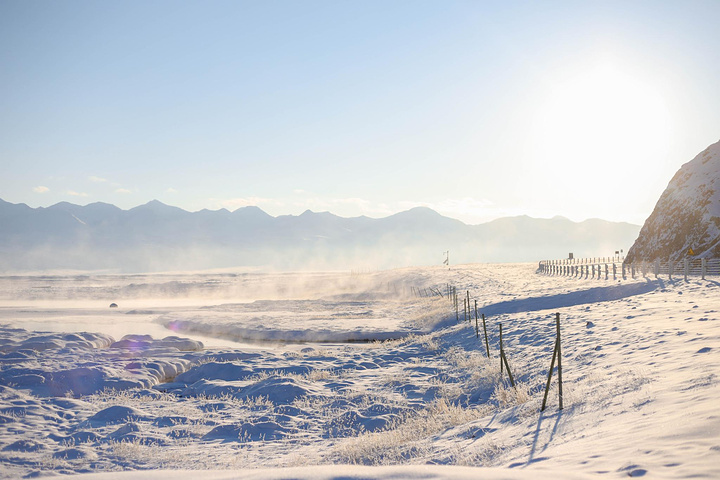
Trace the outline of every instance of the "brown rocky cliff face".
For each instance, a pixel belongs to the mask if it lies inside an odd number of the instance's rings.
[[[709,147],[679,169],[657,203],[654,210],[643,226],[637,239],[629,251],[626,261],[680,260],[688,256],[688,251],[691,247],[697,257],[711,258],[720,257],[720,141]]]

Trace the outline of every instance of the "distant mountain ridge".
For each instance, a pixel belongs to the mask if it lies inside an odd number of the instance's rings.
[[[84,206],[63,202],[44,208],[33,208],[0,200],[0,272],[63,270],[104,270],[124,272],[140,272],[250,266],[264,266],[280,269],[327,269],[382,268],[442,263],[444,251],[450,250],[450,263],[538,261],[542,259],[564,257],[571,251],[579,255],[608,255],[632,243],[640,226],[599,220],[589,220],[577,223],[564,218],[538,219],[524,216],[503,218],[479,225],[468,225],[458,220],[446,217],[426,207],[418,207],[383,218],[376,219],[363,216],[347,218],[324,212],[307,211],[299,215],[272,216],[257,207],[243,207],[231,212],[225,209],[190,212],[155,200],[127,210],[100,201]]]
[[[628,261],[652,261],[656,259],[677,261],[692,256],[703,258],[720,258],[720,141],[709,146],[692,160],[681,167],[671,180],[658,201],[652,213],[643,225],[637,240],[629,251],[627,257]],[[691,249],[694,255],[688,255]]]

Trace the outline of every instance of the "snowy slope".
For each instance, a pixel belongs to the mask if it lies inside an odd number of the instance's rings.
[[[14,292],[0,302],[0,416],[0,478],[59,473],[92,473],[103,479],[190,477],[334,479],[347,478],[466,478],[513,479],[647,476],[651,478],[720,478],[720,358],[720,287],[716,281],[588,280],[535,274],[535,264],[411,268],[358,275],[328,274],[308,278],[274,275],[295,288],[282,294],[283,300],[261,300],[279,295],[264,275],[208,276],[152,279],[147,276],[88,278],[79,276],[38,278],[0,277],[2,289]],[[401,339],[366,343],[267,343],[244,345],[204,337],[202,347],[186,324],[166,336],[142,336],[142,329],[115,343],[110,337],[125,321],[140,330],[140,317],[154,333],[169,318],[191,317],[196,325],[208,324],[212,336],[234,338],[245,324],[260,335],[251,311],[277,319],[278,330],[353,332],[364,324],[370,333],[392,332]],[[470,297],[485,312],[491,359],[472,322],[456,321],[456,312],[446,297],[418,298],[401,286],[444,291],[449,283]],[[204,285],[202,298],[121,298],[117,309],[108,309],[105,298],[135,289],[126,287],[141,280],[146,290],[157,293],[156,286]],[[539,412],[555,337],[554,312],[561,312],[564,410],[558,411],[557,378],[553,378],[548,410]],[[499,367],[498,322],[503,324],[504,345],[517,387],[512,389]],[[227,302],[245,288],[254,292],[255,303]],[[99,300],[57,300],[73,292],[86,299],[91,290]],[[76,388],[60,388],[63,379],[75,381]],[[165,469],[205,470],[185,473]],[[43,296],[42,281],[50,287]]]
[[[675,261],[685,258],[691,248],[697,256],[707,258],[720,258],[720,141],[710,146],[689,162],[683,165],[673,178],[661,196],[652,213],[643,226],[637,239],[627,255],[628,261],[651,261],[658,259]]]

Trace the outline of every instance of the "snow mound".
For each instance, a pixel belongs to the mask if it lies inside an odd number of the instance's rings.
[[[309,396],[316,398],[322,398],[332,393],[318,385],[301,379],[289,377],[272,376],[253,383],[245,381],[200,380],[178,391],[178,383],[167,385],[163,387],[168,390],[174,386],[176,392],[183,396],[201,396],[214,398],[229,397],[241,400],[265,398],[278,405],[288,405],[299,399]]]
[[[267,398],[272,399],[272,402],[279,405],[292,403],[296,400],[308,396],[312,396],[315,398],[326,396],[331,392],[326,392],[325,390],[314,383],[293,378],[277,377],[270,377],[247,387],[242,393],[242,398]]]
[[[88,423],[95,425],[104,425],[113,424],[135,420],[144,419],[148,417],[145,414],[137,409],[130,407],[118,405],[115,405],[99,411],[88,419]]]
[[[182,351],[201,351],[204,347],[203,343],[195,340],[173,336],[169,336],[159,340],[155,339],[149,335],[138,335],[133,334],[124,336],[121,340],[111,344],[109,348],[121,348],[133,350],[140,350],[154,348],[173,348]]]
[[[359,432],[374,432],[387,429],[395,419],[400,417],[397,415],[368,415],[366,411],[362,413],[355,410],[350,410],[343,413],[331,421],[329,427],[330,436],[337,437],[355,436]]]
[[[67,460],[79,460],[88,461],[92,460],[97,459],[98,455],[91,449],[87,448],[72,447],[58,451],[53,454],[53,458]]]
[[[97,392],[105,382],[107,378],[106,374],[99,368],[80,367],[80,368],[71,369],[54,372],[48,374],[48,385],[51,396],[61,396],[71,392],[77,395],[86,395]]]
[[[41,352],[46,350],[75,349],[94,349],[107,347],[115,341],[108,335],[97,333],[89,333],[85,332],[68,334],[58,333],[50,333],[39,335],[31,333],[21,329],[13,329],[0,325],[0,353],[9,354],[13,352],[20,353],[20,355],[6,355],[2,358],[28,358],[33,356],[33,352]]]
[[[148,335],[128,335],[118,342],[108,335],[85,333],[68,334],[60,333],[34,334],[21,329],[10,329],[0,326],[0,345],[5,353],[0,356],[0,385],[11,385],[15,388],[28,390],[39,396],[47,397],[81,396],[94,394],[107,390],[125,390],[133,388],[148,388],[171,380],[193,366],[192,356],[204,348],[201,342],[189,339],[172,336],[157,340]]]
[[[1,451],[22,452],[36,452],[45,449],[45,447],[43,444],[30,440],[19,440],[12,443],[3,447]]]
[[[287,437],[298,430],[286,428],[273,421],[266,421],[257,423],[245,423],[241,425],[224,425],[216,427],[206,434],[203,438],[205,440],[215,440],[220,439],[224,441],[236,441],[245,442],[254,441],[279,440]]]
[[[242,380],[254,374],[253,370],[247,367],[228,362],[223,363],[219,362],[209,362],[193,368],[177,376],[174,381],[178,383],[192,384],[200,380],[223,380],[227,381],[238,380]]]

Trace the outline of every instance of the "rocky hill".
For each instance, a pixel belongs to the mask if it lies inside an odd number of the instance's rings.
[[[659,259],[676,261],[691,256],[702,258],[720,258],[720,142],[711,145],[692,160],[682,166],[672,179],[657,203],[654,210],[643,226],[637,239],[628,253],[627,262]]]

